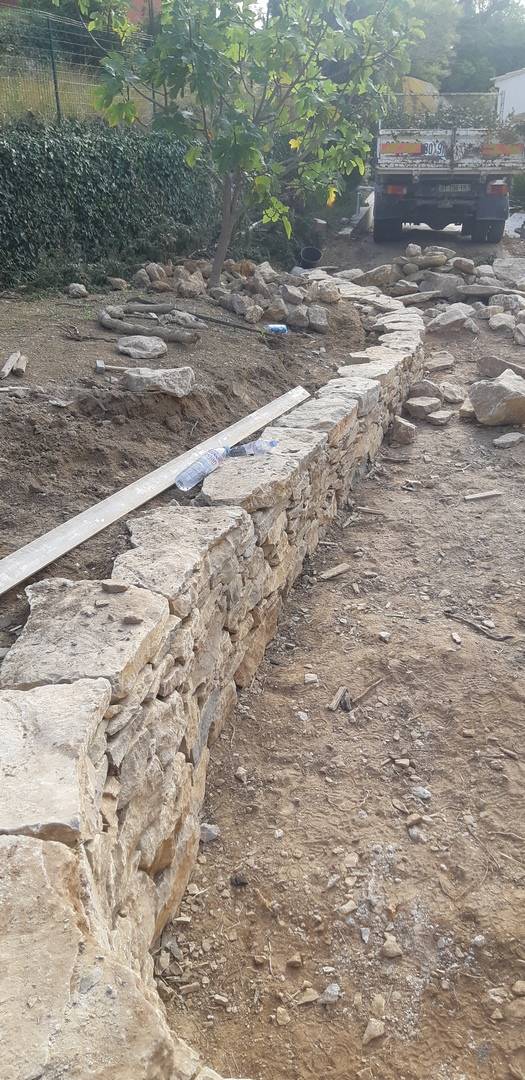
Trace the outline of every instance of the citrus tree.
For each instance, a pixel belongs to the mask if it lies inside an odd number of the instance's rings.
[[[105,75],[99,98],[110,124],[137,120],[137,95],[152,100],[152,123],[168,129],[188,143],[186,162],[191,166],[204,160],[221,185],[222,222],[210,281],[216,284],[239,216],[249,204],[260,204],[265,222],[280,222],[290,236],[289,200],[324,188],[328,205],[334,202],[345,178],[356,169],[363,174],[374,126],[399,75],[407,68],[407,48],[416,35],[407,2],[384,0],[370,13],[360,14],[348,0],[267,0],[266,9],[252,0],[171,0],[162,7],[159,29],[149,49],[129,55],[117,51],[104,60]]]

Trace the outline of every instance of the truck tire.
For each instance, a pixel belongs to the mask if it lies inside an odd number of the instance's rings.
[[[401,221],[397,219],[378,220],[374,219],[373,232],[373,238],[375,242],[392,241],[400,239],[402,235],[402,229],[403,225]]]
[[[487,238],[488,242],[497,243],[503,239],[505,227],[505,222],[501,220],[487,222]]]
[[[488,237],[488,223],[485,221],[477,221],[475,220],[472,225],[471,232],[471,238],[474,243],[485,243],[489,242]]]

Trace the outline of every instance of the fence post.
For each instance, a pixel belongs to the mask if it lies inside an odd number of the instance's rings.
[[[62,114],[58,82],[55,58],[51,22],[48,16],[47,23],[50,57],[54,91],[58,124],[62,124]]]

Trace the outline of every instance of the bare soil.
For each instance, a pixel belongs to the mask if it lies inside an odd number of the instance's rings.
[[[96,320],[97,311],[107,303],[121,303],[122,294],[114,293],[79,302],[61,296],[30,301],[19,298],[0,299],[0,359],[19,347],[30,359],[24,380],[9,377],[0,386],[30,387],[29,394],[16,398],[0,392],[0,488],[2,495],[0,522],[0,558],[193,446],[298,384],[312,392],[331,377],[336,367],[347,360],[348,349],[362,347],[364,336],[360,320],[352,305],[345,304],[344,327],[333,325],[328,352],[320,353],[329,340],[316,335],[289,334],[270,349],[259,334],[212,324],[195,346],[168,345],[168,354],[157,362],[157,367],[193,366],[197,379],[196,391],[181,401],[157,393],[136,394],[121,389],[119,374],[95,376],[95,361],[139,367],[141,363],[118,354],[115,336],[102,329]],[[94,578],[108,575],[116,555],[127,545],[126,523],[119,522],[45,570],[44,575]],[[22,621],[27,607],[22,589],[0,601],[0,648],[12,640],[1,631]],[[181,301],[180,308],[233,321],[222,309],[203,299],[195,302]],[[72,326],[93,339],[85,341],[69,340],[65,331]],[[171,491],[161,498],[184,498]]]
[[[444,430],[419,423],[417,441],[411,448],[384,448],[382,456],[325,539],[288,600],[277,638],[250,690],[243,693],[235,716],[212,752],[204,820],[219,825],[221,838],[204,847],[178,921],[171,928],[176,953],[160,980],[174,1030],[195,1045],[222,1075],[268,1080],[495,1080],[525,1077],[525,999],[512,996],[512,985],[525,978],[523,930],[525,855],[523,716],[525,640],[524,499],[525,444],[498,452],[491,442],[501,432],[456,419]],[[487,332],[479,338],[428,341],[429,349],[451,348],[457,357],[456,372],[442,377],[466,387],[475,376],[475,358],[481,350],[519,352]],[[335,1004],[299,1004],[305,984],[320,994],[336,982],[342,994]],[[370,1017],[383,1012],[384,1035],[364,1046],[363,1037]],[[339,686],[347,686],[351,712],[327,709]],[[380,953],[387,932],[395,936],[403,955],[389,960]],[[495,489],[502,495],[485,502],[465,503],[464,495]],[[351,569],[330,581],[320,579],[321,571],[346,562]],[[449,610],[472,621],[474,626],[450,618]],[[306,674],[318,675],[319,685],[305,685]],[[354,900],[347,915],[338,909]]]

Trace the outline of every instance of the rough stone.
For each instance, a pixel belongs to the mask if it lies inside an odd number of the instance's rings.
[[[509,360],[504,360],[493,354],[482,354],[477,360],[478,372],[486,378],[494,378],[501,374],[504,370],[511,370],[525,379],[525,365],[516,364]]]
[[[514,331],[515,323],[515,318],[511,313],[493,314],[489,319],[489,327],[492,331],[503,332],[507,334],[512,335]]]
[[[418,257],[422,255],[422,249],[420,245],[413,243],[409,243],[406,248],[405,252],[407,259],[411,260]]]
[[[415,440],[417,430],[414,424],[399,416],[395,416],[392,423],[391,430],[391,442],[397,445],[407,445],[411,443]]]
[[[277,281],[279,276],[268,261],[265,261],[257,266],[255,273],[259,275],[266,284]]]
[[[432,252],[428,249],[421,255],[414,257],[414,261],[420,269],[435,268],[443,266],[448,262],[448,258],[447,254],[439,252]]]
[[[308,308],[308,312],[309,328],[315,332],[324,334],[329,332],[329,324],[326,309],[319,304],[310,304]]]
[[[465,397],[465,391],[456,385],[448,382],[443,382],[441,385],[441,390],[444,401],[450,404],[461,404]]]
[[[371,1042],[381,1037],[385,1034],[385,1025],[383,1021],[375,1017],[371,1017],[368,1022],[367,1026],[364,1033],[362,1042],[364,1046],[368,1045]]]
[[[132,284],[139,288],[148,288],[150,284],[150,279],[148,274],[144,268],[140,268],[133,276],[132,280]]]
[[[86,286],[80,283],[71,283],[68,287],[68,295],[73,298],[86,298],[89,294]]]
[[[322,303],[331,305],[339,302],[341,298],[341,294],[340,287],[334,279],[329,279],[316,282],[312,284],[308,290],[307,297],[307,301],[315,303]]]
[[[471,385],[469,394],[478,422],[491,426],[502,424],[525,424],[525,380],[507,368],[500,376],[491,380],[482,380]]]
[[[182,279],[178,282],[177,289],[178,295],[183,298],[193,299],[206,293],[206,283],[201,271],[196,271],[187,279]]]
[[[152,282],[160,280],[165,280],[167,275],[164,268],[160,263],[150,262],[145,265],[145,271],[148,276],[149,281]]]
[[[394,283],[397,276],[402,276],[396,274],[392,263],[381,265],[365,272],[359,280],[359,285],[374,285],[381,288]]]
[[[506,449],[511,448],[517,445],[521,442],[525,440],[525,434],[520,432],[510,432],[500,436],[493,440],[493,445],[499,449]]]
[[[430,322],[427,327],[427,331],[432,332],[441,332],[461,329],[465,324],[470,315],[475,311],[470,306],[462,303],[456,303],[451,305],[444,311]]]
[[[129,286],[128,282],[124,279],[119,277],[107,276],[107,282],[111,287],[115,291],[123,291],[128,290]]]
[[[305,297],[306,295],[305,290],[292,285],[286,284],[282,286],[281,291],[282,297],[286,304],[291,305],[300,305],[304,304]]]
[[[58,577],[35,583],[26,589],[31,607],[30,615],[22,632],[5,659],[0,670],[0,686],[25,689],[48,683],[72,682],[85,678],[105,678],[111,683],[113,700],[120,700],[130,692],[139,672],[158,651],[167,629],[169,611],[166,599],[142,589],[130,587],[123,593],[107,594],[98,581],[70,581]],[[139,621],[133,624],[123,621],[130,616],[136,616]],[[107,603],[99,607],[97,601],[103,598]]]
[[[469,420],[475,420],[475,411],[469,397],[466,397],[459,409],[459,415],[460,419]]]
[[[155,369],[144,367],[128,370],[123,377],[123,384],[128,390],[140,393],[145,392],[158,392],[181,399],[191,393],[195,385],[195,374],[193,368],[188,366],[171,369]]]
[[[264,313],[263,307],[258,304],[252,304],[248,311],[246,312],[245,317],[245,321],[251,324],[255,324],[261,321],[263,317]]]
[[[442,388],[436,383],[428,379],[422,379],[415,383],[411,384],[409,394],[410,398],[431,397],[438,398],[441,402],[444,396]]]
[[[448,299],[458,299],[460,295],[458,291],[459,287],[464,284],[463,279],[459,275],[453,274],[449,274],[427,271],[423,277],[419,284],[419,292],[424,293],[431,292],[435,297],[439,296]]]
[[[525,310],[525,296],[521,296],[516,294],[499,294],[497,293],[489,298],[489,306],[496,306],[502,308],[504,312],[518,315]]]
[[[518,345],[525,346],[525,322],[519,322],[516,326],[514,330],[514,340]]]
[[[281,297],[274,297],[267,308],[265,313],[265,317],[268,322],[283,323],[287,322],[288,318],[288,308]]]
[[[476,267],[474,261],[463,257],[455,257],[450,260],[451,266],[460,273],[470,275],[475,273]]]
[[[427,414],[426,418],[428,422],[436,426],[444,426],[448,424],[454,414],[451,410],[441,409]]]
[[[127,355],[135,359],[154,359],[164,356],[167,352],[167,345],[165,341],[159,337],[153,336],[134,335],[119,338],[117,342],[117,346],[120,353]]]
[[[441,402],[441,397],[429,397],[425,396],[417,398],[409,398],[405,403],[406,411],[412,416],[417,419],[425,419],[431,413],[435,412],[439,409]]]
[[[297,329],[307,329],[309,325],[309,319],[308,308],[303,304],[298,305],[294,304],[289,307],[286,318],[287,325],[292,328]]]
[[[359,281],[363,277],[365,272],[360,268],[354,268],[341,271],[334,275],[334,280],[341,280],[351,282]]]
[[[73,846],[78,842],[92,839],[101,828],[99,817],[100,799],[106,776],[105,740],[100,735],[102,719],[110,703],[112,689],[105,679],[94,679],[56,686],[42,686],[28,691],[8,690],[0,691],[0,712],[2,716],[2,739],[0,747],[0,761],[3,780],[0,792],[0,833],[26,834],[45,840],[54,840]]]
[[[505,256],[494,260],[493,267],[493,271],[496,276],[510,286],[517,286],[520,281],[525,278],[525,257]]]
[[[380,950],[382,956],[389,959],[399,958],[403,955],[403,951],[394,935],[390,933],[385,933],[385,940]]]
[[[432,354],[425,362],[425,369],[431,374],[439,374],[437,373],[453,370],[455,363],[455,359],[451,352],[444,350]]]
[[[62,844],[25,837],[1,836],[2,889],[0,955],[3,983],[2,1074],[13,1080],[26,1080],[30,1077],[67,1077],[73,1080],[83,1080],[88,1074],[100,1080],[116,1080],[133,1074],[135,1080],[173,1080],[173,1044],[161,1010],[147,1000],[139,978],[115,958],[105,955],[104,945],[93,937],[83,902],[85,888],[74,853]]]

